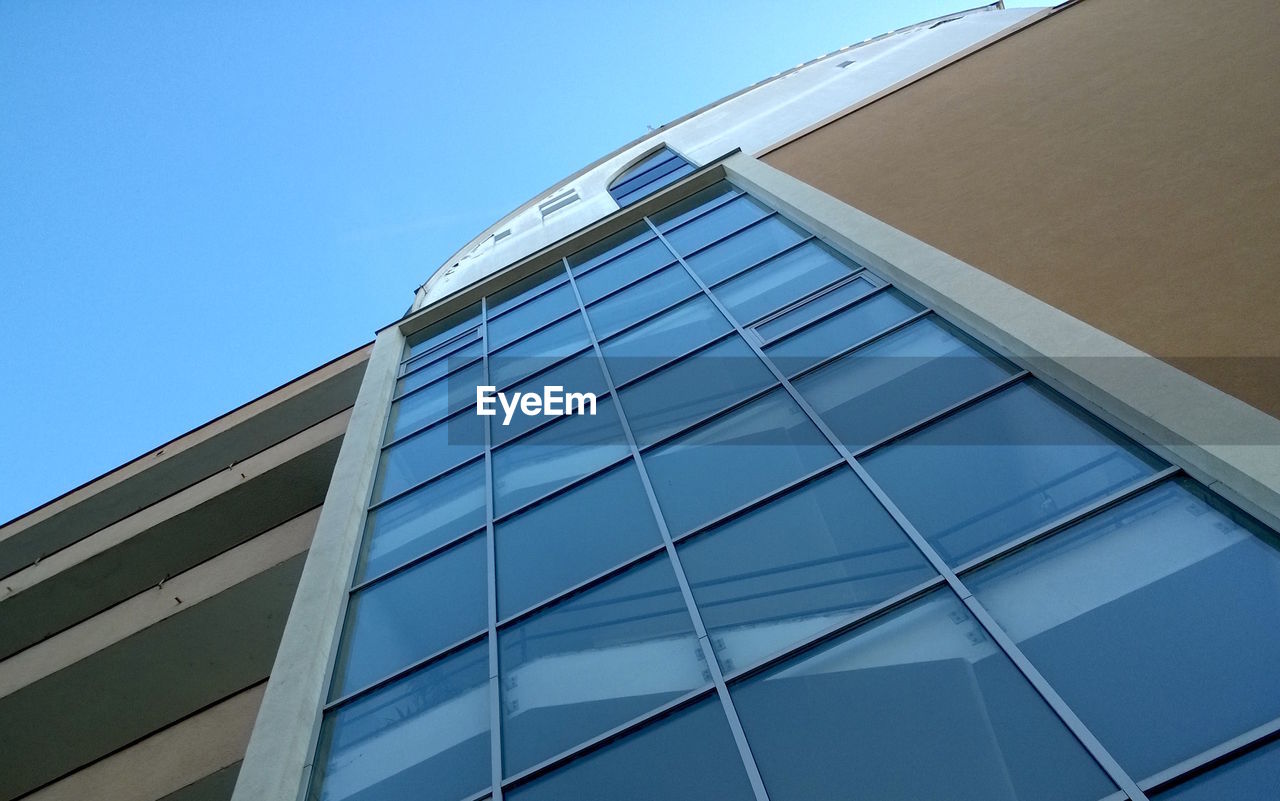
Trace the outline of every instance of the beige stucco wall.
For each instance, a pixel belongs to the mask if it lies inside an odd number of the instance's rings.
[[[1277,417],[1280,411],[1280,155],[1280,85],[1275,64],[1280,47],[1280,3],[1213,3],[1197,0],[1084,0],[861,109],[762,155],[763,160]]]

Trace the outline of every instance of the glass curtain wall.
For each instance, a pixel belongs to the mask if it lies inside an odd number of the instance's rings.
[[[874,274],[727,182],[720,182],[411,336],[393,400],[317,752],[309,797],[329,801],[511,799],[1023,799],[1077,801],[1131,797],[1212,798],[1275,787],[1280,758],[1268,743],[1280,729],[1280,559],[1273,534]],[[533,393],[552,385],[597,395],[595,415],[482,417],[474,409],[477,384]]]

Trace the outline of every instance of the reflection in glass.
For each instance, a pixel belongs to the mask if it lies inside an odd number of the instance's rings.
[[[739,668],[847,619],[856,610],[873,606],[936,577],[935,571],[858,478],[848,469],[840,469],[754,511],[679,544],[680,558],[716,652],[726,672]]]
[[[566,280],[567,276],[561,263],[557,262],[533,274],[487,296],[487,311],[490,324],[507,309],[512,308],[553,286]]]
[[[480,453],[484,445],[483,419],[467,409],[393,445],[383,451],[374,485],[372,502],[377,503],[466,461]]]
[[[1165,466],[1162,462],[1033,381],[1018,384],[870,454],[861,461],[879,485],[948,562],[955,566],[1148,476]]]
[[[438,380],[450,372],[460,368],[480,358],[483,352],[483,343],[477,339],[453,352],[447,357],[417,366],[412,364],[406,366],[413,370],[397,381],[395,392],[397,397]]]
[[[976,595],[1121,765],[1138,780],[1152,775],[1280,716],[1280,683],[1275,679],[1280,653],[1280,552],[1249,529],[1254,526],[1223,512],[1188,481],[1162,485],[975,573],[968,581]]]
[[[920,311],[922,307],[894,289],[890,288],[835,315],[766,346],[765,353],[786,375],[791,376],[908,318]]]
[[[594,350],[588,350],[578,355],[571,357],[558,365],[512,387],[508,392],[534,393],[542,396],[547,387],[561,387],[563,393],[592,393],[599,396],[606,392],[607,387]],[[491,428],[492,444],[496,447],[551,419],[541,414],[526,415],[517,407],[508,421],[506,412],[499,402],[495,401],[492,407],[496,414],[491,417]]]
[[[659,310],[669,307],[678,301],[698,293],[699,288],[682,266],[677,264],[664,269],[632,286],[587,308],[587,312],[597,338],[603,339]]]
[[[749,196],[743,195],[683,225],[664,231],[664,236],[673,248],[682,255],[687,255],[715,240],[767,215],[769,210]]]
[[[484,362],[477,361],[422,389],[393,402],[390,409],[385,441],[389,443],[442,418],[448,414],[474,402],[477,385],[484,383]]]
[[[1275,796],[1276,788],[1280,787],[1280,741],[1274,741],[1269,744],[1237,757],[1232,761],[1208,772],[1157,796],[1158,801],[1220,801],[1227,798],[1236,801],[1266,800]]]
[[[857,268],[815,243],[807,243],[762,264],[716,287],[714,291],[728,309],[741,323],[745,324],[776,310],[850,274]]]
[[[575,270],[576,284],[585,304],[590,304],[605,295],[656,271],[675,260],[669,250],[659,241],[655,239],[619,256],[591,271],[583,273]]]
[[[499,633],[503,715],[504,769],[509,776],[709,682],[690,619],[668,558],[661,554],[622,575],[549,608]]]
[[[708,285],[713,284],[768,258],[805,239],[808,234],[779,216],[761,221],[718,243],[687,257],[686,261],[690,268]]]
[[[721,202],[726,202],[740,192],[727,181],[721,181],[705,189],[699,191],[688,197],[652,214],[650,218],[658,229],[665,232],[700,214]]]
[[[892,801],[944,800],[955,801],[1096,801],[1115,789],[1105,775],[952,593],[942,590],[733,688],[734,702],[772,800],[787,801],[850,797]]]
[[[514,341],[526,333],[542,326],[577,309],[577,302],[571,287],[565,283],[557,288],[550,290],[499,318],[489,320],[487,327],[488,347],[491,353]]]
[[[655,236],[646,223],[642,221],[633,224],[619,232],[588,246],[567,258],[575,275],[585,272],[602,263]]]
[[[404,359],[410,359],[427,352],[471,329],[480,325],[480,304],[476,303],[426,327],[422,330],[408,336],[407,341],[407,353]]]
[[[587,330],[580,314],[574,314],[491,355],[489,359],[489,384],[503,389],[524,378],[588,347],[589,341]]]
[[[457,801],[490,785],[490,748],[487,644],[481,642],[327,714],[322,725],[312,788],[307,797],[316,801],[387,801],[410,798],[426,801]]]
[[[872,291],[877,286],[865,277],[859,276],[813,298],[796,307],[774,317],[755,327],[762,339],[766,342],[786,334],[830,312],[848,305]]]
[[[601,348],[615,385],[620,385],[730,331],[732,327],[711,301],[704,296],[698,296],[646,323],[601,344]]]

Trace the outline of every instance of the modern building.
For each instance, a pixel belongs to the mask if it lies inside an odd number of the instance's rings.
[[[1275,799],[1280,782],[1280,341],[1280,147],[1274,61],[1280,10],[1264,4],[1082,0],[1043,10],[982,7],[918,24],[822,57],[686,116],[589,165],[493,224],[429,275],[408,312],[361,348],[0,528],[0,798],[204,801],[578,799],[1032,799],[1040,801]],[[479,414],[478,397],[493,390],[493,415]]]

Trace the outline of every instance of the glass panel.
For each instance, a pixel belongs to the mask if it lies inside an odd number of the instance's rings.
[[[857,797],[885,801],[941,799],[948,801],[1095,801],[1116,789],[955,596],[946,591],[934,594],[734,688],[731,694],[772,801]]]
[[[563,285],[549,291],[495,320],[490,320],[488,324],[489,349],[491,353],[512,342],[529,332],[576,309],[577,303],[571,287]]]
[[[814,243],[808,243],[762,264],[716,288],[715,292],[729,310],[740,322],[747,323],[775,310],[849,274],[857,268]]]
[[[1131,775],[1143,779],[1280,716],[1280,685],[1275,678],[1280,652],[1280,552],[1249,529],[1254,526],[1207,501],[1190,481],[1169,482],[975,573],[969,586],[1078,715]]]
[[[615,199],[619,207],[623,207],[651,194],[693,172],[696,168],[689,163],[677,164],[675,169],[666,173],[650,182],[636,188],[625,194],[615,194]]]
[[[1033,381],[1023,382],[875,452],[860,461],[916,527],[952,565],[960,564],[1151,474],[1165,466],[1160,461]]]
[[[468,329],[480,326],[480,305],[477,303],[444,318],[407,337],[407,359],[423,354],[457,336]]]
[[[673,248],[682,255],[687,255],[711,242],[769,214],[770,210],[747,195],[744,195],[686,224],[664,231],[664,236]]]
[[[351,595],[331,696],[337,699],[485,628],[487,621],[487,575],[485,537],[479,534],[440,554]]]
[[[842,468],[758,509],[679,545],[681,562],[724,671],[730,672],[847,619],[853,611],[873,606],[937,576],[935,571],[854,473]]]
[[[395,390],[397,397],[439,379],[454,370],[463,367],[482,356],[483,352],[483,343],[477,339],[446,358],[431,362],[423,362],[421,367],[410,365],[414,370],[398,380]]]
[[[504,793],[504,797],[516,801],[684,801],[751,801],[754,796],[720,704],[713,698],[665,718],[530,783]]]
[[[726,196],[739,194],[738,190],[726,181],[721,181],[651,215],[651,219],[658,229],[665,232],[700,214],[708,207],[717,204]]]
[[[679,164],[680,158],[668,148],[663,147],[658,150],[640,159],[616,177],[609,187],[610,191],[627,189],[627,184],[637,179],[644,179],[645,173],[654,168],[674,161]]]
[[[828,292],[822,294],[756,327],[762,339],[768,341],[793,330],[827,313],[844,306],[864,296],[875,288],[875,284],[863,277],[858,277]]]
[[[585,304],[589,304],[609,293],[655,271],[659,268],[675,261],[670,252],[660,241],[654,240],[622,255],[615,259],[589,272],[575,271],[577,286]]]
[[[593,349],[570,358],[561,364],[513,387],[508,393],[531,392],[542,395],[546,387],[561,387],[564,393],[592,393],[598,396],[603,395],[607,389],[597,356]],[[493,407],[496,413],[492,418],[491,436],[495,447],[516,437],[541,423],[545,423],[549,418],[541,414],[526,415],[518,408],[513,409],[508,422],[508,413],[497,400]]]
[[[589,346],[589,339],[585,325],[580,314],[575,314],[507,347],[492,356],[489,361],[490,384],[503,388]]]
[[[570,598],[499,633],[503,715],[504,769],[509,776],[709,682],[696,636],[669,560],[661,555],[604,584]]]
[[[638,445],[644,447],[775,382],[773,376],[744,341],[735,335],[622,390],[620,399]]]
[[[1016,368],[955,331],[937,318],[927,317],[797,380],[794,385],[847,447],[854,451],[918,422],[951,405],[992,386],[1016,372]]]
[[[620,385],[732,330],[732,327],[711,301],[704,296],[699,296],[640,326],[601,344],[601,349],[615,385]]]
[[[488,316],[491,324],[498,315],[545,290],[552,285],[564,282],[567,277],[562,264],[557,262],[522,279],[509,286],[494,292],[487,297]]]
[[[362,561],[356,575],[356,583],[381,574],[485,524],[485,477],[483,461],[479,461],[433,482],[388,504],[370,511],[365,530]]]
[[[838,455],[792,400],[779,389],[646,454],[644,460],[665,517],[673,535],[687,531],[835,460]]]
[[[667,150],[643,160],[635,165],[617,180],[610,188],[610,192],[616,196],[623,196],[634,192],[648,184],[658,180],[688,163],[671,151]]]
[[[587,311],[597,337],[603,339],[647,316],[699,292],[698,286],[688,275],[684,268],[678,264],[667,268],[643,280],[629,288],[589,307]]]
[[[436,801],[457,801],[490,785],[490,740],[487,644],[481,643],[437,662],[326,715],[320,735],[313,786],[308,798],[318,801],[384,801],[409,798]]]
[[[691,269],[707,284],[713,284],[777,253],[782,250],[803,240],[808,236],[806,232],[780,217],[774,217],[756,224],[725,240],[690,256],[686,260]]]
[[[495,527],[499,616],[505,618],[608,569],[661,542],[661,537],[636,467],[630,462],[502,523]],[[601,528],[602,521],[608,521],[606,530]]]
[[[654,237],[653,231],[642,221],[629,226],[625,229],[579,251],[567,259],[575,275],[582,273],[643,241]]]
[[[472,409],[467,409],[383,450],[374,484],[372,503],[376,503],[443,472],[481,453],[484,443],[483,418],[476,415]]]
[[[1280,786],[1280,741],[1276,741],[1236,758],[1228,763],[1159,795],[1159,801],[1221,801],[1228,798],[1237,801],[1263,801],[1274,796],[1276,788]]]
[[[522,505],[626,455],[629,451],[611,398],[603,398],[598,401],[596,416],[580,415],[566,417],[493,452],[495,514],[500,515],[511,511]]]
[[[476,386],[484,382],[484,365],[482,361],[477,361],[437,382],[391,403],[385,441],[389,443],[442,418],[448,414],[474,402],[476,394]]]
[[[891,288],[848,309],[766,347],[764,352],[784,373],[790,376],[870,337],[918,313],[923,307]]]

